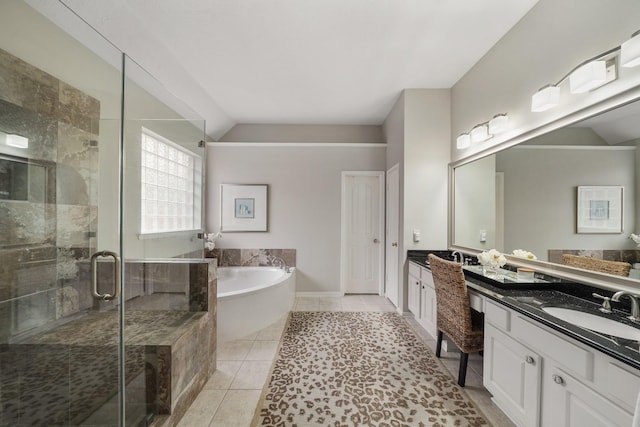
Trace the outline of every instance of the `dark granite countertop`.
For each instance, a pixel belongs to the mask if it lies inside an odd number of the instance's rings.
[[[613,313],[605,315],[598,310],[602,301],[592,296],[594,292],[610,297],[611,292],[580,283],[572,282],[549,276],[543,276],[536,273],[536,278],[544,279],[539,283],[505,283],[479,274],[479,268],[465,268],[465,276],[469,287],[478,293],[551,328],[634,368],[640,369],[640,342],[633,341],[599,333],[571,324],[549,314],[542,310],[545,305],[554,306],[566,306],[595,315],[615,319],[640,330],[640,325],[626,319],[630,309],[628,299],[624,298],[618,303],[612,303]],[[428,269],[428,253],[433,253],[444,258],[450,259],[450,251],[440,250],[436,251],[408,251],[409,260]]]

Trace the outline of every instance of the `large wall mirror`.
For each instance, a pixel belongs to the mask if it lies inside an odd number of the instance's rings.
[[[556,265],[568,264],[566,254],[627,263],[632,267],[640,262],[640,248],[629,236],[640,232],[640,102],[637,100],[536,137],[481,158],[455,165],[453,169],[453,202],[451,243],[453,247],[480,250],[495,248],[507,254],[518,248],[533,252],[539,260]],[[631,268],[625,277],[640,281],[640,269]]]

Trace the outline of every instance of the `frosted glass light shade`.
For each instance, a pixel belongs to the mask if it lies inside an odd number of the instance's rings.
[[[469,134],[465,133],[460,135],[459,135],[456,141],[457,150],[458,149],[464,149],[469,147],[471,142],[471,139]]]
[[[533,112],[542,112],[552,108],[559,104],[560,96],[560,88],[556,86],[548,86],[536,92],[532,97],[531,110]]]
[[[489,134],[487,125],[483,124],[475,127],[471,130],[470,134],[471,142],[481,142],[486,140],[489,138]]]
[[[606,81],[606,62],[602,60],[595,61],[592,61],[576,69],[569,77],[571,93],[575,94],[580,93],[584,93],[603,85]]]
[[[19,148],[28,148],[28,145],[29,139],[15,134],[6,134],[6,145]]]
[[[495,116],[490,120],[488,125],[489,129],[489,134],[495,135],[503,132],[507,130],[508,126],[508,114],[500,114]]]
[[[621,66],[628,68],[634,67],[640,65],[640,33],[636,33],[628,40],[621,45],[621,51],[620,62]]]

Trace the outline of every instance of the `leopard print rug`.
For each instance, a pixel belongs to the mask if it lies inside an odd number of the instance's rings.
[[[358,312],[291,312],[283,337],[280,349],[273,366],[269,382],[265,387],[252,424],[256,426],[477,426],[489,425],[484,417],[429,348],[425,346],[398,313]]]

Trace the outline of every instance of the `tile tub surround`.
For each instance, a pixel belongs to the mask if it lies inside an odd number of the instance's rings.
[[[296,249],[243,249],[221,248],[214,248],[212,251],[206,250],[206,257],[218,258],[218,266],[222,267],[235,266],[273,266],[275,258],[282,258],[289,267],[296,267]]]

